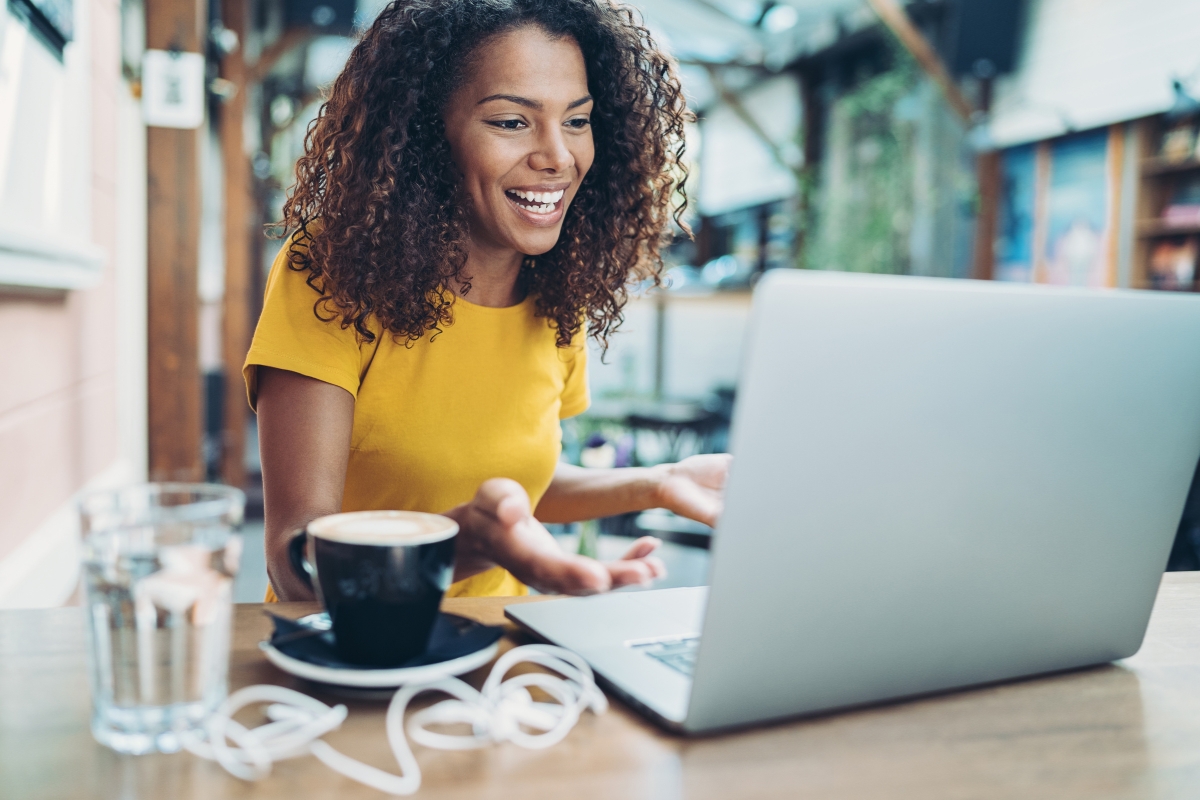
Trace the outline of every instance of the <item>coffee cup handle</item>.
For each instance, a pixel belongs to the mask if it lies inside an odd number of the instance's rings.
[[[310,589],[314,588],[313,579],[315,572],[314,568],[304,555],[304,549],[308,536],[306,529],[302,528],[296,531],[289,543],[287,549],[289,561],[293,571]]]

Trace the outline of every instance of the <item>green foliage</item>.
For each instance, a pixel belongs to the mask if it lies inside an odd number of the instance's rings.
[[[914,155],[915,126],[910,109],[918,103],[914,95],[921,81],[918,68],[907,54],[897,50],[893,69],[861,81],[857,87],[837,99],[830,109],[820,187],[811,188],[812,235],[802,257],[805,268],[884,273],[903,273],[909,271],[908,237],[913,215]]]

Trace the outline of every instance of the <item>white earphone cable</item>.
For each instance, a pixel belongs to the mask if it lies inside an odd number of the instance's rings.
[[[479,691],[455,677],[399,688],[390,702],[386,717],[387,736],[401,774],[386,772],[346,756],[320,739],[341,725],[348,713],[345,705],[330,707],[316,699],[284,687],[268,685],[247,686],[230,695],[204,725],[207,741],[187,736],[184,746],[193,754],[217,762],[231,774],[244,780],[259,780],[269,775],[273,762],[312,754],[332,769],[356,781],[393,795],[411,795],[419,789],[422,775],[407,738],[425,747],[448,750],[467,750],[507,741],[528,749],[543,749],[560,742],[570,731],[586,708],[599,715],[607,710],[607,702],[586,662],[572,651],[548,645],[526,645],[510,650],[498,660]],[[269,722],[250,730],[231,718],[243,707],[266,703]],[[417,695],[435,690],[452,696],[412,714],[404,723],[408,705]],[[506,680],[505,676],[519,663],[532,663],[560,674],[562,678],[541,672],[522,673]],[[430,727],[458,723],[471,725],[472,734],[458,735],[435,732]],[[537,687],[556,701],[552,703],[534,701],[529,689]]]

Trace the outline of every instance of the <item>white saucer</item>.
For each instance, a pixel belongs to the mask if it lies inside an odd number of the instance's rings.
[[[464,674],[487,664],[496,656],[499,648],[499,641],[474,652],[442,662],[411,667],[367,669],[336,668],[314,664],[289,656],[278,650],[267,640],[258,645],[270,662],[285,672],[304,679],[337,686],[361,689],[394,689],[402,685],[432,682],[446,677]],[[320,628],[323,621],[306,617],[299,621]]]

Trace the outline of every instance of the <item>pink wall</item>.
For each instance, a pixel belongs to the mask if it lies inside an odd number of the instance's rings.
[[[0,557],[4,558],[88,480],[115,461],[118,451],[116,352],[116,286],[113,267],[117,251],[117,91],[121,91],[119,51],[119,3],[115,0],[89,0],[91,9],[90,43],[91,47],[92,144],[90,181],[80,189],[91,194],[92,240],[105,251],[108,259],[100,285],[91,289],[54,295],[0,293]]]

